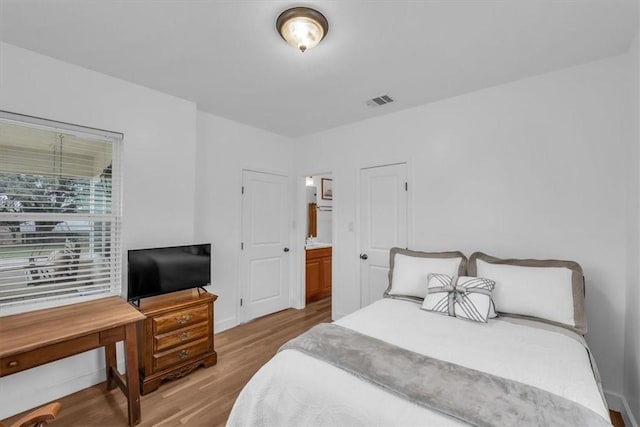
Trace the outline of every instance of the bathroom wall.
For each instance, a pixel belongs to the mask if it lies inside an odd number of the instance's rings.
[[[317,216],[317,238],[319,242],[328,243],[332,243],[332,217],[333,199],[322,199],[322,179],[332,179],[332,175],[328,174],[326,175],[318,175],[313,177],[314,185],[316,188],[316,202],[318,207]],[[329,181],[332,189],[333,181]]]

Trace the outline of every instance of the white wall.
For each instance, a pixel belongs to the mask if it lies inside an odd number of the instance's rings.
[[[357,192],[360,167],[408,160],[410,171],[410,248],[428,250],[460,250],[469,255],[476,250],[503,257],[557,258],[576,260],[583,266],[587,280],[588,340],[598,361],[606,389],[621,393],[623,386],[622,371],[625,319],[626,217],[625,158],[631,136],[626,98],[630,88],[627,57],[621,56],[524,80],[301,138],[296,145],[297,173],[301,175],[310,170],[331,170],[341,189],[334,194],[334,309],[337,318],[359,308],[359,260]],[[357,224],[353,233],[348,230],[351,222]]]
[[[638,179],[638,161],[626,166],[630,140],[639,141],[629,122],[628,93],[631,89],[628,57],[618,57],[516,82],[321,133],[295,141],[200,112],[191,103],[5,44],[0,44],[0,109],[111,130],[124,132],[124,243],[127,248],[212,241],[214,256],[212,291],[221,296],[216,304],[216,327],[218,331],[237,324],[241,169],[247,168],[286,173],[300,178],[312,171],[331,171],[340,188],[334,194],[334,311],[337,318],[359,308],[357,205],[358,167],[407,160],[410,165],[411,247],[430,250],[460,249],[468,254],[479,249],[498,256],[568,258],[582,263],[587,279],[587,303],[590,331],[587,337],[597,358],[606,390],[626,394],[636,415],[638,411],[638,272],[626,267],[637,263],[637,240],[627,238],[630,229],[638,229],[636,209],[625,201],[634,190],[624,183]],[[104,380],[102,354],[92,352],[0,379],[0,419]],[[302,259],[302,240],[292,243],[292,259]],[[349,223],[356,223],[355,231],[349,231]]]
[[[293,152],[290,139],[205,113],[197,112],[197,137],[198,143],[196,175],[196,190],[198,194],[195,219],[195,240],[212,242],[213,282],[209,290],[219,296],[215,306],[215,330],[218,332],[238,324],[239,284],[239,262],[241,235],[241,203],[242,169],[279,173],[289,176],[292,186]],[[290,255],[292,260],[296,259],[300,247],[292,243]],[[291,272],[295,271],[292,264]]]
[[[632,75],[633,88],[630,92],[630,112],[632,116],[633,140],[629,145],[628,160],[628,235],[626,314],[624,376],[624,394],[629,405],[629,409],[636,421],[640,423],[640,313],[640,260],[640,137],[640,111],[639,107],[640,93],[640,43],[637,35],[630,51],[630,68]],[[627,420],[627,425],[631,424]]]
[[[0,43],[0,109],[124,133],[124,161],[123,240],[125,249],[174,244],[193,243],[194,193],[196,142],[196,109],[195,104],[6,44]],[[93,351],[0,379],[0,419],[79,390],[104,380],[103,352]]]

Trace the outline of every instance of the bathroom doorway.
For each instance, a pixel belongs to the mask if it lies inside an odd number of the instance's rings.
[[[310,176],[306,178],[307,212],[307,243],[328,244],[332,243],[333,221],[332,215],[333,209],[333,180],[331,174]]]
[[[305,219],[304,228],[305,232],[303,269],[304,273],[304,299],[306,305],[318,301],[331,300],[333,292],[332,280],[333,250],[333,191],[334,185],[332,173],[323,173],[305,177],[305,196],[304,205]]]

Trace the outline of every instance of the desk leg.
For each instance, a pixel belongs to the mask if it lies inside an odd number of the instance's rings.
[[[140,390],[138,364],[137,333],[137,323],[128,323],[125,328],[125,347],[126,367],[128,408],[129,426],[137,425],[141,420],[140,397]]]
[[[117,366],[116,347],[115,343],[106,344],[105,348],[106,382],[107,390],[111,390],[117,386],[114,380],[114,370],[117,371]]]

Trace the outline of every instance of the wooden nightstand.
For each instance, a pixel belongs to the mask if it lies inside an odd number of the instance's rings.
[[[193,289],[149,298],[142,300],[139,309],[147,318],[140,324],[138,334],[140,380],[142,395],[151,392],[158,388],[162,380],[169,380],[185,376],[200,366],[208,367],[217,363],[217,354],[214,349],[213,325],[214,321],[214,304],[217,296],[198,289]]]

